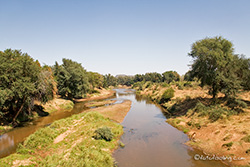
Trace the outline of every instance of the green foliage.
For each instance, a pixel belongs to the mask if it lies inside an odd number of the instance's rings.
[[[170,85],[166,83],[161,83],[161,86],[164,87],[168,87]]]
[[[189,129],[183,129],[184,134],[185,133],[188,133],[189,131]]]
[[[91,89],[98,88],[99,88],[103,87],[104,77],[104,76],[96,72],[87,72],[88,78],[88,82],[90,83]]]
[[[120,147],[123,148],[125,147],[125,144],[124,143],[120,141],[119,144]]]
[[[230,143],[226,143],[221,146],[224,147],[228,148],[229,151],[233,144],[233,142],[228,142]]]
[[[173,81],[180,81],[180,75],[175,71],[167,71],[162,74],[163,82],[169,83]]]
[[[57,130],[49,127],[45,127],[45,128],[40,129],[33,134],[28,137],[26,141],[25,139],[24,146],[25,148],[29,149],[33,149],[38,147],[39,146],[43,148],[47,146],[52,143],[53,143],[53,141],[57,136],[60,133]]]
[[[247,104],[243,101],[235,98],[229,98],[227,101],[227,106],[231,108],[232,109],[236,109],[247,108]]]
[[[184,81],[194,81],[194,77],[193,76],[192,71],[189,70],[189,71],[185,73],[184,77]]]
[[[250,135],[247,135],[240,140],[242,140],[246,142],[250,143]]]
[[[150,81],[149,81],[145,82],[146,83],[142,86],[142,90],[147,89],[145,88],[150,88],[151,87],[153,83]]]
[[[168,101],[172,99],[171,98],[175,97],[174,96],[174,90],[171,88],[170,88],[166,90],[165,91],[162,95],[161,98],[160,103],[163,103]]]
[[[144,80],[144,75],[140,74],[136,74],[134,77],[134,82],[140,82]]]
[[[213,122],[217,121],[218,119],[222,119],[226,117],[230,117],[229,116],[237,113],[233,110],[230,110],[225,107],[219,106],[221,105],[216,105],[206,106],[200,102],[199,101],[193,109],[194,112],[198,113],[198,116],[203,117],[208,116],[209,119]]]
[[[104,80],[103,87],[108,88],[110,86],[117,86],[117,78],[111,75],[112,74],[107,74],[104,76]]]
[[[119,137],[123,132],[122,126],[109,120],[105,118],[100,114],[95,112],[91,112],[87,113],[83,113],[77,114],[67,118],[56,121],[49,126],[45,128],[39,129],[40,132],[35,132],[34,134],[27,138],[23,145],[19,146],[16,153],[4,158],[0,159],[0,166],[9,166],[15,161],[25,160],[30,159],[29,167],[35,164],[34,166],[39,166],[43,167],[52,166],[93,166],[110,167],[114,165],[114,160],[112,157],[112,152],[118,145],[118,141]],[[93,140],[92,136],[94,135],[94,130],[104,126],[111,127],[115,138],[108,142],[104,140]],[[63,140],[57,143],[54,143],[55,138],[62,134],[67,134]],[[48,155],[45,156],[41,155],[40,153],[45,153]],[[70,133],[65,131],[70,130]]]
[[[54,75],[56,75],[58,86],[58,93],[64,98],[72,99],[73,98],[81,98],[85,96],[89,89],[88,75],[87,74],[86,70],[82,67],[80,63],[75,62],[69,59],[63,59],[63,63],[61,66],[57,66],[55,71],[54,69]]]
[[[103,127],[101,128],[97,128],[99,129],[95,130],[95,133],[94,138],[98,140],[102,140],[103,139],[107,141],[111,141],[114,135],[113,134],[110,128],[108,127]]]
[[[150,72],[152,73],[146,73],[144,76],[145,81],[149,81],[158,83],[162,82],[162,75],[161,74],[154,72]]]
[[[45,102],[52,98],[55,85],[50,67],[46,67],[42,68],[38,61],[34,61],[27,53],[23,53],[19,50],[6,49],[4,52],[0,51],[0,111],[1,115],[5,114],[5,119],[8,118],[7,122],[13,121],[17,118],[23,118],[31,115],[31,109],[33,108],[34,100],[40,100],[41,102]]]
[[[134,76],[120,75],[118,75],[116,76],[118,84],[120,85],[124,85],[131,86],[134,82]]]
[[[240,79],[237,75],[238,67],[237,60],[238,56],[234,55],[234,51],[233,44],[229,41],[221,37],[216,37],[214,38],[206,38],[202,40],[196,42],[192,45],[192,49],[189,54],[194,60],[190,74],[192,74],[192,77],[197,77],[201,82],[201,86],[207,85],[211,87],[209,93],[215,98],[218,93],[221,92],[228,96],[235,96],[235,93],[240,89],[241,85]]]

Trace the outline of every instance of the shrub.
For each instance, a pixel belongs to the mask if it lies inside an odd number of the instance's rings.
[[[246,154],[250,154],[250,148],[246,150]]]
[[[188,133],[189,131],[189,129],[184,129],[183,131],[184,133]]]
[[[148,81],[143,85],[142,90],[143,90],[147,88],[150,88],[152,86],[152,82]]]
[[[171,88],[168,89],[162,94],[161,98],[160,103],[163,103],[168,101],[172,99],[171,98],[175,97],[174,96],[174,90]]]
[[[184,87],[193,87],[192,83],[190,82],[185,82],[184,85]]]
[[[250,135],[247,135],[240,140],[242,140],[246,142],[250,143]]]
[[[104,127],[100,128],[99,127],[96,131],[95,129],[95,133],[94,138],[97,140],[101,140],[103,139],[107,141],[111,141],[114,135],[113,134],[111,131],[112,130],[108,127]]]
[[[169,85],[166,83],[164,82],[160,84],[162,85],[160,86],[164,87],[168,87]]]
[[[93,89],[92,88],[89,92],[89,93],[93,94],[97,93],[95,94],[100,94],[100,91]]]
[[[231,99],[228,99],[227,104],[231,109],[243,108],[247,108],[247,104],[243,101],[238,99],[233,98],[229,98]]]
[[[228,142],[230,143],[226,143],[221,146],[224,147],[228,148],[229,151],[233,144],[233,142]]]
[[[179,90],[183,90],[184,88],[182,84],[181,83],[177,83],[176,86],[177,86]]]

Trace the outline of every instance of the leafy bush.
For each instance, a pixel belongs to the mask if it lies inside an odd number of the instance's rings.
[[[171,98],[175,97],[174,96],[174,90],[171,88],[168,89],[162,94],[161,98],[160,103],[163,103],[168,101],[172,99]]]
[[[228,142],[230,143],[226,143],[221,146],[224,147],[228,148],[229,151],[233,144],[233,142]]]
[[[247,108],[247,104],[243,101],[239,99],[231,98],[229,99],[228,99],[227,103],[228,107],[231,107],[229,108],[234,109]]]
[[[101,93],[97,90],[93,89],[92,88],[89,92],[89,93],[94,94],[94,93],[99,94]]]
[[[246,142],[250,143],[250,135],[247,135],[240,140],[242,140]]]
[[[111,131],[112,130],[108,127],[103,127],[101,128],[97,128],[99,129],[95,130],[95,133],[94,138],[98,140],[102,140],[103,139],[107,141],[111,141],[114,135]]]
[[[169,85],[166,83],[164,82],[160,84],[162,85],[160,86],[164,87],[168,87]]]
[[[185,82],[184,85],[184,87],[193,87],[192,83],[190,82]]]
[[[198,102],[194,108],[193,111],[199,114],[197,115],[200,117],[208,116],[211,121],[214,122],[218,120],[219,119],[224,119],[222,118],[227,117],[231,115],[235,114],[237,113],[233,110],[228,109],[225,107],[223,107],[219,105],[206,106],[200,102]]]

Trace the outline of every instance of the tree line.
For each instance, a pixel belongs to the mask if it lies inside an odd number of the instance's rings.
[[[114,76],[110,74],[103,75],[96,72],[87,71],[80,63],[67,59],[63,59],[61,66],[57,62],[52,66],[41,66],[39,62],[31,57],[26,53],[23,53],[19,50],[6,49],[0,52],[0,118],[1,122],[14,122],[18,119],[32,117],[32,111],[35,101],[39,101],[45,103],[57,94],[64,98],[72,100],[73,99],[84,98],[89,93],[96,93],[95,88],[106,88],[110,86],[125,85],[130,86],[136,83],[141,82],[167,83],[180,81],[182,77],[175,71],[167,71],[161,74],[156,72],[152,72],[143,74],[137,74],[133,76],[122,75]],[[235,98],[236,93],[240,90],[250,90],[250,60],[244,56],[235,54],[233,44],[229,41],[221,37],[216,37],[212,38],[207,38],[194,42],[191,48],[191,51],[188,55],[194,59],[190,69],[184,76],[184,80],[188,81],[199,80],[202,86],[208,86],[210,94],[215,98],[219,92],[223,93],[228,98]]]

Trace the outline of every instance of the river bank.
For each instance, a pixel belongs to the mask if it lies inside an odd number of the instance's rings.
[[[119,144],[119,139],[123,132],[122,125],[115,123],[122,121],[130,109],[131,105],[131,101],[124,101],[123,103],[100,107],[87,110],[84,113],[76,114],[70,117],[56,121],[49,126],[38,130],[27,138],[22,145],[19,145],[17,152],[0,160],[0,163],[4,166],[28,166],[26,165],[35,166],[45,166],[48,164],[52,164],[56,166],[96,166],[113,166],[114,160],[112,157],[113,150],[117,148]],[[96,130],[103,127],[107,127],[112,130],[113,137],[112,141],[98,140],[94,138]]]
[[[41,116],[45,116],[52,113],[56,111],[63,110],[63,111],[68,110],[72,110],[74,105],[73,101],[60,98],[61,97],[55,97],[55,98],[51,100],[44,104],[42,104],[38,101],[35,101],[35,104],[39,106],[42,106],[42,112],[40,108],[35,107],[34,111],[33,112],[33,118],[31,119],[35,119]],[[74,100],[75,102],[79,102],[95,100],[99,100],[103,99],[108,98],[114,95],[115,91],[111,90],[101,89],[95,89],[100,93],[90,94],[86,97],[88,98]],[[14,129],[14,126],[12,125],[6,125],[2,124],[1,126],[0,124],[0,135],[2,135]]]
[[[245,166],[250,165],[250,133],[249,129],[250,125],[250,113],[249,104],[250,96],[249,92],[239,93],[239,97],[248,104],[248,107],[244,109],[244,112],[236,114],[230,113],[231,111],[223,105],[219,106],[220,105],[215,106],[211,105],[212,97],[207,94],[208,89],[203,89],[197,86],[181,87],[181,88],[176,85],[170,85],[167,87],[163,87],[160,85],[144,85],[144,89],[136,91],[139,94],[148,97],[155,102],[159,104],[163,92],[171,87],[175,92],[175,96],[168,102],[160,104],[167,110],[167,115],[171,115],[167,120],[168,123],[187,134],[190,139],[186,144],[192,147],[203,151],[205,155],[218,157],[227,156],[229,160],[222,161],[229,165]],[[220,103],[224,103],[219,97]],[[231,114],[224,114],[228,112]]]

